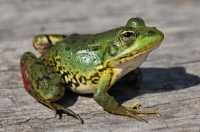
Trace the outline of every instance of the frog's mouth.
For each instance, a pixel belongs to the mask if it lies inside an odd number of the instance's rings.
[[[118,58],[115,59],[107,63],[108,68],[109,67],[116,68],[131,68],[129,69],[133,70],[138,67],[144,62],[151,51],[159,47],[161,43],[161,41],[157,43],[149,46],[140,51],[141,52],[136,53],[132,54],[134,53],[127,54]]]

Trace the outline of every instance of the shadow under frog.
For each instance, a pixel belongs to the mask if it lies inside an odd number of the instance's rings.
[[[120,81],[120,80],[113,85],[109,90],[109,94],[114,97],[117,102],[122,103],[127,101],[135,97],[148,93],[154,93],[165,92],[182,89],[189,88],[196,85],[200,84],[200,79],[198,76],[186,73],[186,71],[184,67],[174,67],[172,68],[141,68],[142,74],[142,85],[136,85],[138,84],[134,82],[134,79],[132,82],[128,81]],[[74,93],[71,92],[66,90],[66,92],[64,96],[59,100],[58,100],[63,106],[67,107],[71,106],[75,104],[78,98],[78,96],[82,96],[90,98],[92,98],[92,95],[82,95]],[[58,113],[61,119],[63,113]]]

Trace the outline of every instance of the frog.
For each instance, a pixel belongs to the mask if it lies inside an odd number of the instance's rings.
[[[32,43],[36,50],[40,52],[42,56],[38,57],[30,52],[26,52],[21,56],[20,63],[22,77],[25,90],[34,98],[39,102],[47,106],[54,111],[55,115],[60,111],[61,111],[78,119],[82,124],[85,121],[77,114],[70,109],[63,107],[58,101],[64,96],[65,92],[70,91],[80,94],[92,94],[93,99],[108,112],[113,114],[125,116],[134,118],[140,121],[148,122],[144,119],[137,115],[140,114],[158,114],[157,110],[139,110],[140,104],[139,102],[129,106],[125,106],[117,102],[108,92],[112,85],[121,80],[128,80],[129,82],[137,84],[138,83],[131,79],[136,77],[136,81],[140,82],[141,78],[141,73],[139,66],[144,62],[151,51],[159,47],[164,38],[164,34],[155,27],[150,27],[146,26],[144,20],[138,17],[134,18],[130,18],[127,22],[125,26],[123,26],[103,32],[94,34],[80,34],[74,33],[70,35],[52,34],[43,34],[35,36]]]

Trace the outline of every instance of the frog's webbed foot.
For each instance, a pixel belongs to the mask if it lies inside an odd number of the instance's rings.
[[[139,102],[137,102],[132,105],[127,106],[126,108],[131,110],[133,112],[131,113],[138,114],[158,114],[159,112],[152,110],[139,110],[137,109],[141,106]],[[148,122],[146,120],[140,117],[137,116],[133,117],[141,121],[146,122]]]
[[[55,117],[58,113],[58,111],[62,111],[78,119],[81,123],[82,125],[84,122],[84,120],[77,114],[71,110],[66,108],[65,108],[57,103],[51,103],[47,105],[54,111]]]
[[[128,116],[132,117],[138,120],[148,123],[146,120],[138,116],[135,115],[140,114],[158,114],[158,112],[153,110],[137,110],[139,109],[136,110],[132,108],[128,107],[124,107],[124,108],[126,112],[123,113],[127,116]],[[138,107],[137,105],[136,107]],[[135,106],[134,107],[135,109]]]

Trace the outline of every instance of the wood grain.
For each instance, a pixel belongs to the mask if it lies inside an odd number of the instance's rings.
[[[118,0],[101,1],[93,0],[70,0],[66,1],[62,0],[52,1],[47,0],[39,1],[10,0],[8,1],[0,0],[0,131],[31,132],[50,131],[77,131],[75,132],[84,131],[101,131],[105,132],[110,131],[119,132],[123,131],[128,132],[138,131],[146,132],[150,131],[159,132],[164,132],[200,131],[200,44],[200,29],[199,25],[200,21],[200,1],[196,0],[178,0],[174,1],[164,0],[147,0],[143,1],[131,0],[126,0],[122,1]],[[50,109],[34,100],[24,89],[23,87],[19,65],[20,56],[26,51],[30,51],[39,56],[39,54],[35,51],[31,45],[31,40],[35,35],[45,33],[58,33],[62,34],[81,33],[95,33],[125,25],[127,20],[132,17],[140,17],[144,19],[147,26],[154,26],[161,30],[165,35],[165,39],[160,47],[151,53],[147,60],[141,67],[143,75],[143,86],[138,90],[133,89],[131,86],[117,85],[110,89],[110,93],[118,101],[124,105],[129,105],[138,101],[142,104],[141,109],[153,109],[157,110],[161,113],[157,115],[140,115],[150,123],[143,123],[131,118],[111,114],[105,111],[94,101],[90,95],[84,96],[71,93],[67,93],[62,102],[64,106],[68,107],[77,113],[84,119],[85,123],[82,126],[77,119],[67,115],[63,115],[62,119],[56,118]]]

